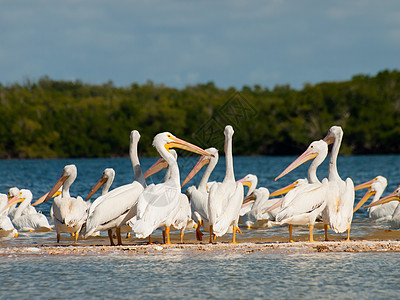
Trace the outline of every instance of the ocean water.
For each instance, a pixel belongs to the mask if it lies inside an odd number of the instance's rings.
[[[142,255],[113,254],[84,256],[24,256],[0,257],[1,283],[0,299],[16,299],[27,295],[31,298],[109,298],[130,299],[140,297],[163,298],[219,298],[240,299],[273,297],[303,299],[309,299],[317,297],[346,299],[361,298],[365,299],[380,298],[399,298],[400,271],[397,265],[400,257],[400,253],[315,253],[311,254],[265,253],[201,253],[195,254],[177,250],[171,253],[150,256]],[[72,196],[80,195],[85,198],[106,167],[113,167],[117,174],[111,189],[133,181],[133,171],[129,159],[125,158],[109,159],[9,160],[0,162],[0,193],[6,193],[11,186],[30,189],[36,199],[50,190],[61,174],[63,166],[76,163],[79,175],[70,190]],[[338,166],[339,174],[344,178],[351,177],[356,185],[381,175],[388,179],[388,186],[383,196],[393,191],[400,183],[400,169],[396,167],[400,155],[354,156],[339,157]],[[305,178],[309,163],[302,166],[275,182],[274,178],[294,160],[295,156],[278,157],[234,157],[236,180],[250,173],[259,176],[259,186],[267,187],[271,192],[300,178]],[[378,232],[381,239],[392,239],[394,230],[386,236],[386,230],[390,229],[388,223],[369,220],[365,210],[358,210],[353,219],[352,236],[361,238]],[[20,233],[19,238],[0,238],[0,246],[55,245],[55,232]],[[243,233],[238,236],[239,241],[251,239],[270,241],[287,239],[287,227],[276,227],[257,230],[242,228]],[[180,157],[181,182],[197,161],[197,157]],[[219,163],[211,176],[211,180],[222,180],[225,173],[224,156]],[[320,180],[328,175],[328,163],[324,162],[318,171]],[[157,158],[145,158],[140,161],[144,170],[151,166]],[[37,207],[48,217],[52,200]],[[308,228],[294,228],[294,237],[301,235],[307,237]],[[164,178],[162,173],[151,177],[148,182],[159,182]],[[71,237],[63,236],[61,243],[68,244],[72,242]],[[356,203],[364,195],[365,190],[356,192]],[[199,184],[202,171],[189,184]],[[160,238],[161,234],[158,230],[155,234],[155,239]],[[322,235],[323,230],[319,229],[314,233]],[[109,243],[103,235],[104,244]],[[194,236],[192,231],[187,236]],[[86,243],[80,239],[79,244]],[[93,198],[98,197],[99,191]]]
[[[176,251],[172,254],[162,254],[153,256],[114,254],[78,257],[74,256],[18,257],[0,257],[2,275],[0,289],[0,299],[56,299],[60,298],[69,299],[135,299],[139,298],[196,299],[263,299],[267,298],[286,299],[398,299],[400,271],[398,267],[400,253],[324,253],[302,254],[269,254],[261,253],[239,254],[217,254],[203,253],[189,255],[184,251]]]

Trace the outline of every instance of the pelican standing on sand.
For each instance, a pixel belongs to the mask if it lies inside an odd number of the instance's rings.
[[[141,168],[138,156],[137,148],[140,137],[138,130],[132,130],[130,137],[130,155],[135,177],[132,183],[118,187],[101,196],[94,201],[90,209],[86,224],[85,238],[89,236],[94,232],[108,230],[111,245],[114,245],[112,238],[112,234],[111,230],[115,229],[116,231],[118,241],[118,245],[122,245],[121,232],[121,227],[125,225],[124,221],[129,213],[131,212],[132,218],[136,212],[136,206],[139,196],[143,191],[146,186],[145,180]],[[101,184],[104,180],[100,179],[93,189],[100,188]]]
[[[208,165],[199,184],[197,188],[194,185],[189,187],[186,192],[190,200],[190,204],[192,216],[193,220],[197,223],[196,234],[197,240],[201,241],[203,234],[200,229],[201,225],[208,230],[209,226],[208,207],[208,198],[209,192],[207,188],[209,178],[217,163],[219,158],[218,150],[212,147],[205,150],[213,156],[202,156],[192,170],[188,175],[182,184],[183,186],[192,179],[203,166],[207,164]]]
[[[137,211],[136,220],[132,226],[137,238],[146,238],[157,228],[165,226],[167,239],[166,244],[171,244],[170,239],[170,227],[173,223],[175,217],[180,207],[180,198],[181,192],[179,170],[177,161],[169,151],[169,149],[174,147],[186,150],[202,155],[210,155],[209,153],[194,145],[180,139],[168,132],[156,134],[153,141],[153,145],[157,150],[162,158],[167,162],[171,171],[169,179],[162,183],[149,185],[139,197],[137,205]]]
[[[69,190],[71,185],[75,180],[77,175],[77,170],[76,166],[72,164],[64,167],[61,177],[59,179],[44,199],[43,196],[33,204],[35,206],[50,199],[59,189],[62,185],[62,191],[60,196],[54,198],[51,210],[54,220],[55,227],[57,234],[57,243],[59,243],[62,232],[74,234],[76,243],[81,229],[87,218],[87,206],[83,199],[79,196],[75,198],[70,196]]]
[[[330,189],[339,189],[339,195],[337,199],[331,198],[331,201],[328,201],[325,214],[329,220],[329,224],[332,230],[333,230],[337,233],[344,233],[347,229],[347,236],[346,241],[350,241],[350,232],[353,215],[353,210],[355,195],[354,184],[351,178],[347,178],[345,182],[339,175],[337,168],[337,159],[343,135],[343,129],[339,126],[332,126],[329,130],[324,140],[328,145],[333,144],[330,156],[328,181],[329,183]]]
[[[180,242],[183,243],[184,232],[187,227],[189,223],[194,222],[191,218],[191,213],[190,204],[187,195],[181,193],[179,201],[179,209],[177,213],[174,218],[171,226],[175,229],[180,231]],[[171,178],[171,169],[166,161],[162,158],[161,158],[154,164],[145,172],[144,177],[147,178],[152,175],[166,168],[167,168],[164,178],[164,182]],[[171,153],[175,160],[177,160],[177,153],[173,148],[168,151]],[[163,243],[165,243],[165,230],[163,230]],[[150,234],[149,236],[149,241],[151,245]]]
[[[282,224],[289,223],[289,241],[293,243],[292,236],[292,225],[304,225],[309,224],[309,241],[314,243],[313,234],[313,230],[316,219],[326,207],[329,196],[329,190],[327,182],[321,183],[318,179],[316,172],[318,166],[323,162],[327,155],[328,151],[328,145],[322,140],[312,142],[305,152],[300,156],[281,173],[275,180],[279,179],[300,165],[312,159],[314,159],[308,170],[308,180],[310,183],[301,185],[288,192],[281,203],[281,209],[276,216],[276,221]]]
[[[211,187],[208,200],[208,211],[210,226],[209,224],[210,240],[211,244],[213,241],[213,233],[216,236],[221,236],[225,234],[232,225],[233,234],[232,243],[236,243],[236,231],[239,230],[238,225],[239,213],[243,202],[244,190],[242,183],[235,181],[232,152],[232,137],[234,133],[232,126],[226,126],[224,131],[225,139],[225,147],[224,145],[226,164],[226,172],[223,182],[216,183]]]

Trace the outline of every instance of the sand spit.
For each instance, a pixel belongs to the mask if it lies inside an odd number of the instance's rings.
[[[165,245],[137,245],[115,246],[106,246],[102,245],[96,246],[63,245],[43,246],[0,247],[0,256],[19,256],[68,255],[78,256],[83,255],[113,255],[117,254],[134,255],[158,255],[167,254],[172,255],[210,253],[253,253],[257,252],[266,253],[304,253],[327,252],[400,252],[400,241],[371,241],[362,240],[346,242],[341,241],[306,243],[308,242],[282,243],[241,243],[232,245],[228,243],[206,244],[187,244]]]

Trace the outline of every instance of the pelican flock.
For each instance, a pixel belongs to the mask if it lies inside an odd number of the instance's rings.
[[[307,179],[300,178],[294,182],[271,193],[267,187],[257,186],[259,181],[257,175],[249,174],[238,180],[235,179],[233,148],[234,128],[228,124],[220,135],[224,134],[225,175],[222,181],[211,180],[212,173],[219,161],[219,151],[213,147],[203,149],[181,139],[168,132],[158,133],[153,140],[153,145],[158,152],[161,158],[143,174],[139,159],[138,146],[141,134],[136,130],[131,130],[129,153],[134,175],[131,182],[111,189],[116,173],[113,168],[105,168],[101,177],[90,190],[85,200],[80,196],[74,197],[70,196],[70,188],[79,173],[75,164],[65,165],[60,177],[48,193],[44,195],[32,204],[33,194],[28,189],[13,187],[9,189],[8,194],[0,194],[0,237],[18,237],[18,232],[47,231],[55,229],[58,243],[60,243],[62,232],[72,235],[75,243],[80,239],[86,239],[100,232],[106,232],[112,247],[116,235],[118,245],[122,245],[121,233],[133,233],[138,240],[147,239],[151,243],[151,235],[157,230],[162,230],[165,244],[172,244],[170,230],[180,230],[180,242],[183,243],[184,231],[193,228],[197,240],[202,243],[204,231],[208,231],[210,243],[215,243],[217,238],[231,233],[232,243],[236,243],[236,232],[241,233],[240,224],[249,231],[253,228],[266,230],[272,226],[289,227],[289,241],[293,242],[293,226],[309,226],[309,242],[314,242],[314,226],[318,223],[324,226],[325,240],[328,240],[328,228],[339,234],[347,232],[346,241],[350,241],[350,232],[353,215],[360,208],[373,196],[367,211],[370,220],[388,221],[392,228],[400,228],[400,186],[388,196],[381,198],[387,185],[387,178],[380,176],[355,186],[351,177],[344,180],[339,175],[337,161],[344,132],[340,126],[332,126],[324,138],[311,143],[303,153],[275,178],[276,181],[308,161],[312,160],[307,173]],[[179,148],[201,156],[181,184],[180,171],[177,152],[172,148]],[[330,154],[328,175],[321,181],[317,175],[317,169],[328,155],[328,145],[333,145]],[[53,198],[50,214],[55,226],[50,225],[46,216],[34,207]],[[147,178],[163,169],[167,169],[163,182],[147,184]],[[198,184],[182,189],[187,183],[193,179],[203,166],[207,166]],[[356,206],[354,208],[355,190],[368,189]],[[101,187],[101,193],[93,202],[89,201]],[[249,187],[245,196],[244,186]]]

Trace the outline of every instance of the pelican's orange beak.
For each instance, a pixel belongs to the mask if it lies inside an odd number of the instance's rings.
[[[169,142],[165,144],[165,148],[168,150],[171,148],[178,148],[186,150],[197,154],[214,157],[214,155],[212,155],[199,147],[195,145],[173,136],[168,137],[174,141]]]
[[[376,179],[376,178],[373,179],[364,183],[358,185],[354,187],[355,192],[357,190],[358,190],[371,187],[372,183],[377,180]]]
[[[354,208],[353,210],[353,214],[354,213],[367,201],[371,196],[376,194],[376,192],[375,191],[371,191],[370,187],[363,197]],[[365,187],[360,187],[363,188]]]
[[[272,193],[271,193],[269,197],[279,196],[280,195],[288,193],[289,191],[293,189],[298,185],[299,181],[295,181],[295,182],[275,191]]]
[[[256,197],[253,193],[243,199],[242,208],[243,206],[244,205],[248,203],[253,202],[256,200]]]
[[[206,156],[203,155],[199,160],[191,171],[180,186],[182,187],[186,184],[200,171],[203,166],[209,164],[210,162],[210,158]]]
[[[34,203],[31,205],[34,206],[43,203],[47,201],[55,195],[59,190],[61,186],[62,186],[69,176],[61,175],[61,176],[59,179],[50,191],[45,195],[40,198]]]
[[[20,192],[20,194],[13,197],[8,200],[7,204],[3,210],[3,211],[10,207],[11,206],[17,203],[22,202],[26,199],[24,197],[20,198],[21,194]]]
[[[274,203],[271,207],[267,209],[264,213],[272,211],[274,209],[279,207],[282,203],[284,198],[282,198],[278,200],[277,199],[276,203]]]
[[[370,204],[367,206],[365,207],[367,208],[375,206],[380,205],[393,201],[400,201],[399,192],[399,188],[394,191],[394,192],[387,196],[375,202]]]
[[[102,175],[101,177],[93,187],[88,195],[85,200],[86,201],[88,201],[97,191],[102,186],[107,182],[107,177],[106,177]]]
[[[238,184],[239,182],[242,183],[243,186],[247,186],[249,189],[252,185],[252,183],[244,178],[247,178],[245,177],[237,181]]]
[[[168,168],[168,163],[162,158],[160,158],[144,173],[144,178],[147,178],[154,174],[155,174],[164,169]]]
[[[287,174],[302,164],[318,156],[318,153],[311,152],[311,149],[308,149],[301,155],[284,170],[279,176],[275,178],[275,181]]]
[[[327,136],[324,136],[326,137],[322,140],[324,141],[329,145],[334,143],[335,139],[334,137],[329,135],[329,132]]]

